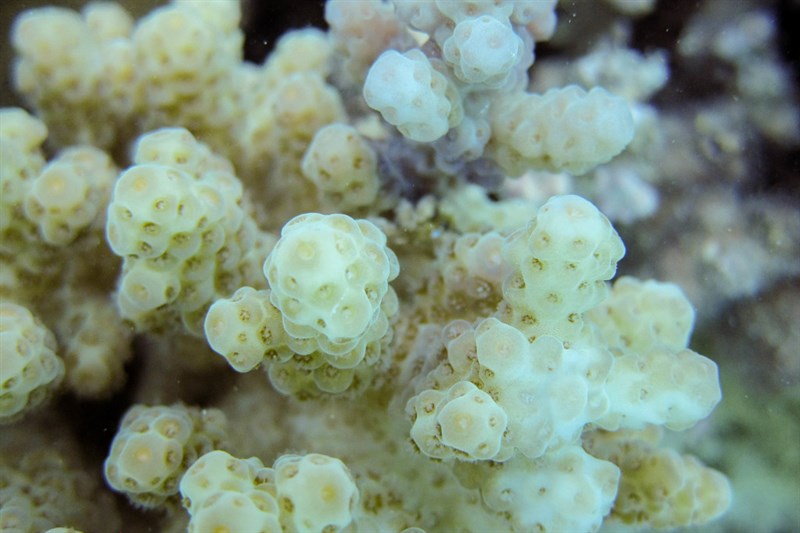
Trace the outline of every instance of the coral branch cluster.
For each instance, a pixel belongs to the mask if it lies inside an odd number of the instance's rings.
[[[688,347],[696,315],[684,292],[674,283],[615,276],[626,247],[611,221],[590,201],[561,186],[617,157],[647,158],[648,98],[668,77],[659,58],[595,50],[574,69],[552,75],[602,81],[622,94],[568,83],[539,92],[529,86],[535,44],[554,37],[557,1],[329,0],[324,10],[330,30],[289,31],[261,66],[243,62],[238,2],[175,0],[137,21],[117,4],[88,4],[80,13],[55,7],[23,12],[14,25],[14,84],[33,114],[16,107],[0,110],[0,349],[0,423],[21,427],[60,413],[52,399],[65,388],[80,401],[110,399],[128,409],[113,416],[119,427],[95,476],[137,508],[158,509],[161,530],[218,531],[596,531],[606,522],[663,528],[704,524],[726,512],[732,497],[726,477],[692,457],[657,446],[660,427],[684,431],[707,417],[722,398],[716,364]],[[3,456],[0,523],[90,527],[92,522],[49,510],[30,484],[51,485]],[[92,503],[71,492],[55,504],[91,513]],[[628,64],[643,72],[628,84],[619,81]],[[609,2],[621,9],[647,10],[650,3]],[[143,523],[154,515],[127,510]],[[134,369],[136,378],[126,384],[125,369]],[[634,216],[656,209],[648,202]]]

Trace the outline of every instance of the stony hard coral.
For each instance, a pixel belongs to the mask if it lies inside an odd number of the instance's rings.
[[[610,286],[626,248],[611,221],[591,202],[601,184],[635,183],[663,193],[655,152],[670,149],[659,126],[672,124],[644,102],[667,76],[650,60],[624,54],[626,31],[593,21],[613,46],[599,47],[575,68],[534,65],[534,45],[553,36],[556,1],[330,1],[325,11],[331,30],[300,29],[284,36],[264,64],[243,63],[239,2],[176,0],[137,21],[115,4],[88,5],[81,13],[60,9],[31,11],[15,25],[16,87],[43,121],[17,108],[0,111],[0,319],[3,422],[34,428],[33,403],[56,391],[61,375],[75,397],[57,408],[95,409],[83,399],[102,399],[122,388],[127,357],[136,377],[107,405],[125,408],[103,466],[107,486],[140,506],[167,511],[162,518],[131,510],[131,519],[160,530],[219,531],[595,531],[607,520],[660,528],[711,521],[728,507],[731,493],[723,475],[680,453],[658,449],[646,435],[651,425],[685,430],[708,416],[721,397],[716,364],[689,348],[695,312],[677,286],[625,277]],[[1,513],[32,512],[3,494],[26,494],[31,481],[17,475],[0,494]],[[609,191],[620,218],[653,211],[618,201],[627,191]],[[627,81],[615,62],[649,70]],[[577,87],[574,77],[607,82],[609,87]],[[48,163],[42,146],[49,128],[55,156]],[[87,440],[89,423],[78,417],[71,425]],[[636,128],[641,132],[621,159],[591,175],[631,144]],[[569,35],[552,45],[557,58]],[[117,412],[112,409],[103,427],[113,427]],[[506,177],[526,174],[511,186]]]

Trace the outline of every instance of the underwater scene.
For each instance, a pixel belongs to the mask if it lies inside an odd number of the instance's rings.
[[[661,531],[723,533],[800,532],[800,90],[800,3],[796,0],[150,0],[4,0],[0,5],[0,380],[0,532],[28,533],[505,532],[559,533]]]

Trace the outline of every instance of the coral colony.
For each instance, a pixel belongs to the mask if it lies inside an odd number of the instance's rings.
[[[289,30],[262,65],[243,61],[239,3],[175,0],[136,20],[116,3],[88,3],[80,12],[54,7],[24,10],[13,23],[13,84],[30,111],[13,106],[0,110],[0,311],[2,459],[0,463],[0,528],[4,531],[87,531],[138,530],[217,532],[451,531],[590,532],[604,527],[669,528],[709,523],[726,513],[733,495],[726,475],[661,442],[665,430],[684,431],[708,417],[722,397],[716,363],[689,348],[696,312],[678,284],[615,274],[626,247],[609,219],[629,224],[659,211],[658,178],[652,176],[662,133],[657,109],[646,102],[670,79],[663,53],[641,53],[626,46],[625,21],[653,9],[653,1],[607,1],[605,37],[575,62],[534,61],[536,44],[554,38],[557,0],[362,0],[329,0],[324,9],[329,30]],[[117,407],[102,451],[94,455],[79,422],[60,413],[59,403]],[[767,135],[792,139],[793,124],[764,120]]]

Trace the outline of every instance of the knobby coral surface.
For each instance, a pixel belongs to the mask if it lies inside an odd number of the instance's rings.
[[[796,88],[776,45],[782,35],[772,3],[707,1],[666,16],[652,0],[563,3],[552,0],[327,0],[323,28],[287,29],[263,62],[245,60],[246,44],[258,35],[257,2],[174,0],[151,8],[106,2],[19,10],[11,28],[11,82],[19,100],[0,109],[0,526],[5,531],[84,530],[124,523],[126,531],[532,531],[547,532],[694,527],[779,531],[798,517],[785,493],[799,487],[769,465],[796,472],[800,459],[777,444],[747,457],[748,433],[766,438],[773,427],[742,402],[742,376],[726,380],[756,346],[764,353],[758,380],[774,386],[775,420],[787,445],[797,431],[798,355],[781,342],[791,334],[800,265],[800,210],[791,194],[751,193],[764,177],[756,160],[769,154],[787,161],[800,142]],[[762,497],[763,525],[729,507],[739,492]],[[754,483],[772,475],[779,481],[764,492]],[[666,23],[672,42],[650,35]],[[723,400],[727,381],[737,401]]]

